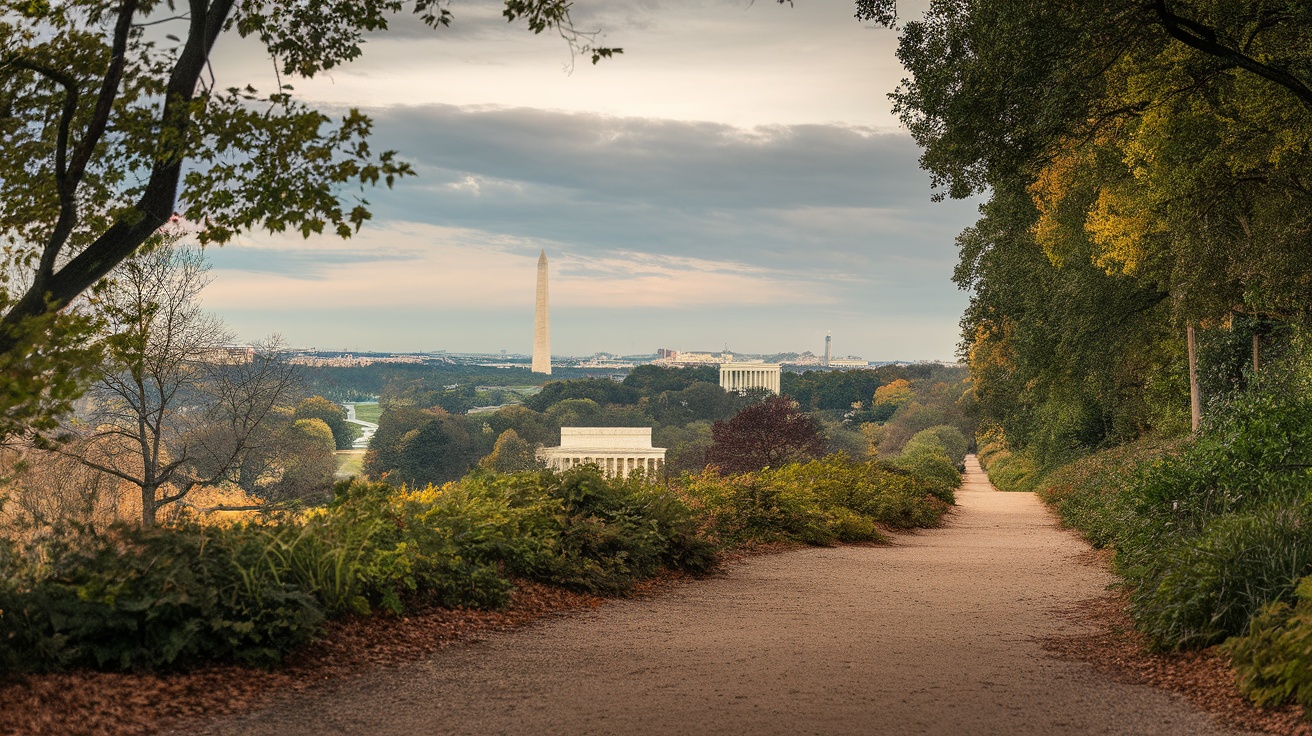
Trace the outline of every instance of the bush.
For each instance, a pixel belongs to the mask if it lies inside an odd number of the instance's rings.
[[[1224,646],[1236,671],[1238,687],[1259,705],[1274,706],[1291,700],[1312,709],[1312,576],[1302,578],[1295,591],[1296,601],[1293,605],[1282,601],[1269,604],[1252,621],[1245,635],[1230,639]]]
[[[1312,400],[1245,395],[1220,408],[1194,439],[1177,443],[1143,443],[1091,456],[1050,475],[1040,495],[1055,506],[1064,521],[1083,531],[1093,544],[1114,548],[1114,567],[1124,578],[1131,593],[1131,612],[1138,628],[1159,648],[1201,647],[1244,632],[1253,616],[1273,602],[1291,600],[1298,580],[1312,571]]]
[[[515,575],[586,591],[618,593],[664,566],[701,573],[717,563],[717,549],[700,531],[700,517],[675,494],[637,479],[606,479],[592,466],[561,474],[545,471],[504,475],[481,470],[458,483],[415,490],[359,481],[338,483],[331,505],[299,516],[284,515],[262,523],[207,527],[193,525],[147,529],[123,525],[103,531],[67,530],[46,537],[19,556],[11,545],[0,545],[0,672],[85,666],[106,669],[169,669],[220,659],[267,667],[317,633],[325,616],[379,609],[398,614],[417,604],[497,608],[507,604]]]
[[[1168,534],[1150,555],[1126,556],[1117,565],[1131,585],[1132,614],[1137,625],[1158,647],[1181,648],[1209,645],[1246,629],[1251,618],[1268,603],[1290,597],[1299,579],[1312,570],[1312,514],[1307,508],[1272,505],[1254,511],[1216,516],[1197,533],[1177,537]]]
[[[949,506],[933,496],[933,486],[908,472],[885,463],[872,462],[856,463],[840,453],[806,463],[794,463],[777,469],[724,477],[713,469],[684,479],[682,493],[707,513],[710,532],[726,546],[787,541],[825,545],[840,541],[882,541],[878,525],[896,528],[928,527],[937,525]]]
[[[525,499],[550,512],[553,524],[539,555],[512,563],[511,568],[533,579],[591,592],[618,593],[628,589],[636,580],[650,576],[663,566],[694,572],[704,572],[716,564],[717,554],[713,545],[699,534],[699,520],[690,508],[666,489],[650,485],[638,476],[629,479],[605,478],[596,466],[586,465],[558,475],[548,471],[537,475],[545,480]]]
[[[936,439],[954,466],[960,470],[964,471],[964,461],[969,449],[969,442],[959,428],[949,425],[937,425],[916,433],[902,450],[903,454],[914,448],[919,443],[924,442],[930,438]]]
[[[269,666],[317,633],[325,615],[314,597],[294,586],[270,556],[269,538],[258,525],[242,525],[218,529],[195,527],[149,529],[120,525],[102,532],[64,531],[44,545],[38,578],[30,565],[11,580],[3,613],[9,644],[25,667],[41,670],[78,666],[106,669],[169,669],[212,660],[234,660],[243,664]]]
[[[928,483],[933,494],[941,500],[950,504],[956,503],[954,491],[960,487],[962,480],[961,475],[935,432],[931,430],[925,430],[914,436],[905,446],[902,452],[893,460],[893,464],[910,472]]]

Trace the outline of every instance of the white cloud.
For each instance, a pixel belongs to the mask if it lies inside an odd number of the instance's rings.
[[[618,250],[595,255],[576,253],[568,244],[468,229],[397,221],[370,227],[347,242],[325,237],[307,241],[291,235],[242,240],[210,254],[217,278],[203,295],[209,309],[278,309],[337,308],[345,298],[359,301],[361,308],[466,309],[473,307],[489,310],[532,308],[538,250],[545,248],[552,266],[551,293],[552,305],[567,308],[642,309],[680,309],[718,305],[814,303],[816,283],[742,263]],[[287,259],[301,254],[319,265],[312,273],[290,269],[280,272],[261,271],[252,266],[268,259]],[[367,254],[376,249],[380,258],[371,261]]]

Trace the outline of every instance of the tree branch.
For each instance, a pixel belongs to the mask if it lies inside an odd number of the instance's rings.
[[[122,0],[114,33],[109,65],[102,83],[93,115],[69,171],[70,189],[75,189],[85,172],[86,167],[107,127],[114,100],[117,96],[126,60],[127,44],[138,0]]]
[[[1300,79],[1285,70],[1261,62],[1237,50],[1220,43],[1214,30],[1193,20],[1177,15],[1170,11],[1165,0],[1151,0],[1151,8],[1168,34],[1182,43],[1258,75],[1290,91],[1308,108],[1312,110],[1312,89]]]

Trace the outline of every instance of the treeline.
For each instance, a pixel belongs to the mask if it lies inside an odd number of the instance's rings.
[[[912,76],[893,94],[896,109],[923,149],[922,163],[945,196],[987,195],[980,221],[960,235],[961,260],[954,278],[972,297],[961,324],[982,428],[980,453],[1000,487],[1039,490],[1096,544],[1109,546],[1129,587],[1135,622],[1160,647],[1195,647],[1227,640],[1245,690],[1265,704],[1295,698],[1312,706],[1312,663],[1302,642],[1312,641],[1311,512],[1306,450],[1312,430],[1312,342],[1312,6],[1295,0],[1051,3],[939,3],[903,29],[899,55]],[[891,0],[861,2],[862,15],[888,24],[896,11]]]
[[[535,386],[543,383],[543,375],[533,373],[527,368],[493,368],[483,366],[430,362],[426,363],[376,363],[365,366],[301,366],[299,370],[307,391],[340,402],[371,401],[385,394],[398,395],[408,390],[427,392],[435,402],[452,402],[449,411],[462,411],[481,405],[476,400],[492,401],[487,397],[475,397],[475,387],[482,386],[491,388]],[[574,378],[592,376],[596,371],[564,368],[555,370],[557,378]]]
[[[701,471],[714,440],[714,427],[767,398],[766,392],[730,393],[719,387],[716,367],[668,368],[646,364],[633,370],[623,382],[594,378],[553,381],[519,405],[471,415],[456,413],[431,400],[435,394],[424,381],[408,384],[395,394],[386,389],[381,399],[383,411],[363,467],[371,477],[413,484],[440,483],[458,479],[478,464],[508,473],[536,467],[536,448],[558,445],[560,426],[614,426],[653,427],[653,445],[668,448],[666,467],[671,474]],[[919,365],[883,367],[876,371],[843,371],[784,374],[785,395],[815,422],[827,452],[844,451],[852,458],[896,454],[917,431],[947,424],[972,437],[974,426],[961,399],[967,388],[965,368]],[[791,386],[801,394],[800,400],[786,393]]]

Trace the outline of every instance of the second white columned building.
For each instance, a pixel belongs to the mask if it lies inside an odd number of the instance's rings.
[[[762,387],[777,395],[781,393],[781,365],[756,362],[730,362],[720,364],[720,386],[727,391],[741,392]]]

